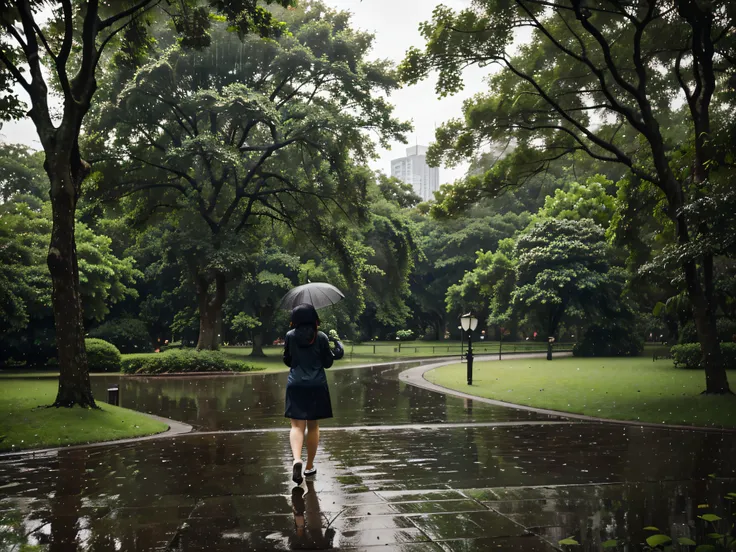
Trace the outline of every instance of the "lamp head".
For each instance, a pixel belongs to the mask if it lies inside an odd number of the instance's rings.
[[[464,331],[474,331],[476,328],[478,323],[478,319],[471,313],[467,313],[460,317],[461,326]]]

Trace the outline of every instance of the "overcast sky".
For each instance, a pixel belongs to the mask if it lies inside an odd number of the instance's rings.
[[[418,29],[419,24],[430,19],[433,9],[440,0],[324,0],[327,4],[353,13],[353,26],[374,33],[376,38],[373,51],[369,56],[375,58],[387,58],[398,64],[410,46],[422,47],[423,42]],[[449,119],[460,116],[463,100],[484,89],[483,77],[489,70],[466,70],[465,90],[453,97],[438,99],[434,90],[435,80],[431,78],[414,86],[398,90],[389,99],[395,106],[395,113],[400,119],[413,121],[414,131],[408,136],[410,144],[429,145],[434,138],[434,128]],[[38,138],[29,120],[12,123],[5,123],[0,131],[0,139],[7,142],[20,142],[40,149]],[[370,165],[390,174],[390,159],[405,155],[406,145],[396,142],[389,150],[381,149],[379,158]],[[451,182],[463,175],[464,166],[452,169],[440,168],[440,183]],[[468,6],[470,0],[441,0],[444,4],[458,9]]]

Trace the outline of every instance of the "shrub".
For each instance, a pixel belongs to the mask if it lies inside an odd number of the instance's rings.
[[[588,328],[582,340],[573,347],[573,355],[583,357],[637,356],[643,351],[643,340],[639,334],[618,324],[611,327],[604,327],[595,325]]]
[[[396,337],[398,337],[400,341],[406,341],[413,340],[413,331],[411,330],[398,330],[396,333]]]
[[[124,358],[122,364],[123,372],[127,374],[155,374],[189,372],[243,372],[255,370],[253,366],[237,361],[226,358],[222,353],[214,351],[172,350],[167,352],[147,355],[131,355]]]
[[[702,369],[702,355],[699,343],[689,343],[673,346],[671,349],[671,354],[675,367],[689,369]],[[720,343],[724,363],[728,369],[736,365],[736,343]]]
[[[90,372],[119,372],[121,369],[121,353],[114,345],[101,339],[91,338],[86,338],[85,344]]]
[[[153,351],[152,342],[146,324],[141,320],[129,318],[123,318],[108,321],[103,324],[89,333],[89,337],[103,339],[113,344],[123,353],[145,353]]]

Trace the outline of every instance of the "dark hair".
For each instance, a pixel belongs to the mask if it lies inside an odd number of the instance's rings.
[[[305,324],[319,324],[320,320],[316,310],[311,304],[300,304],[293,309],[291,313],[291,326],[296,327]]]

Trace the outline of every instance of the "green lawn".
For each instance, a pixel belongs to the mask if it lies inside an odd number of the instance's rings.
[[[0,451],[56,446],[104,441],[148,435],[161,432],[167,429],[166,425],[140,413],[99,402],[100,410],[87,410],[79,408],[44,408],[54,402],[58,385],[55,379],[44,378],[35,380],[3,379],[0,383]]]
[[[436,369],[425,374],[425,378],[432,383],[484,397],[525,405],[604,418],[662,423],[723,427],[736,427],[736,396],[707,396],[699,394],[705,387],[705,377],[702,371],[675,369],[669,360],[654,361],[647,357],[598,359],[566,357],[548,361],[541,359],[514,359],[497,362],[477,362],[474,367],[474,379],[472,388],[466,385],[466,364],[458,364]],[[729,370],[729,376],[732,388],[736,388],[736,370]]]

